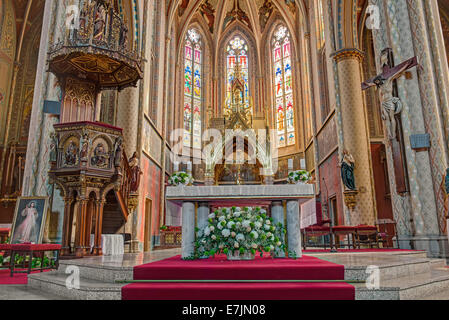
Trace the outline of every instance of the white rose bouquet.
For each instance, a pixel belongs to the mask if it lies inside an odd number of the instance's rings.
[[[304,170],[297,170],[299,171],[294,171],[288,174],[288,182],[292,184],[302,183],[306,183],[311,180],[311,175],[308,171]]]
[[[168,180],[169,185],[175,186],[184,185],[184,186],[191,185],[193,184],[194,180],[192,175],[181,171],[182,172],[177,172],[172,175]]]
[[[284,243],[284,239],[286,231],[282,224],[275,225],[272,218],[267,216],[267,212],[259,207],[249,208],[243,208],[233,207],[231,208],[224,208],[209,215],[208,219],[209,225],[203,230],[197,230],[197,239],[195,244],[196,250],[196,257],[210,257],[217,254],[236,255],[250,255],[254,256],[258,251],[262,257],[264,252],[269,253],[273,256],[273,252],[286,251],[286,246]]]

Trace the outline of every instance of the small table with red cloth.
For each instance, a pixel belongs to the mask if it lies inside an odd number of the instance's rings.
[[[61,245],[57,244],[9,244],[11,245],[6,245],[10,251],[11,260],[10,265],[11,276],[12,278],[14,273],[25,273],[29,274],[33,271],[39,270],[42,272],[45,270],[58,269],[59,265],[59,260]],[[44,267],[44,258],[45,252],[55,252],[55,263],[53,267],[51,264],[47,267]],[[39,268],[32,268],[32,259],[36,256],[41,258],[41,264]],[[16,266],[15,255],[17,254],[24,257],[22,264]],[[16,270],[17,267],[22,268],[26,271]],[[29,258],[27,266],[26,261],[27,255]]]
[[[358,249],[360,249],[360,244],[363,243],[368,243],[371,249],[373,247],[371,242],[373,242],[377,244],[377,248],[379,248],[378,235],[378,230],[376,226],[363,225],[359,225],[355,227],[356,229],[356,241]],[[366,237],[366,239],[362,240],[361,237]]]
[[[333,226],[332,228],[332,232],[336,238],[337,236],[338,238],[338,242],[336,239],[336,248],[340,247],[340,236],[347,236],[351,235],[352,241],[352,246],[354,250],[356,247],[355,243],[356,231],[356,227],[350,226]],[[349,237],[348,238],[348,244],[346,245],[349,249],[351,247],[351,243]]]

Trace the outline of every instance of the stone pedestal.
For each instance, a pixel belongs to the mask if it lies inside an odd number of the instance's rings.
[[[288,249],[289,253],[293,253],[297,258],[301,258],[302,256],[301,240],[300,217],[300,211],[299,202],[296,200],[288,200],[287,203],[287,227]]]
[[[271,209],[271,213],[273,220],[273,224],[277,226],[281,223],[284,227],[284,209],[283,205],[281,201],[274,201],[273,200]],[[275,257],[278,258],[285,258],[285,252],[283,251],[278,251],[280,252],[275,252]],[[285,243],[285,236],[284,238],[280,240],[284,243]]]
[[[194,254],[195,229],[195,206],[193,202],[183,202],[182,207],[182,257],[183,259],[192,257]]]

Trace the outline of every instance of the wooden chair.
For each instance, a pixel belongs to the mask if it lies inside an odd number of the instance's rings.
[[[361,248],[361,244],[368,244],[370,248],[374,248],[374,243],[379,249],[378,235],[378,231],[376,226],[360,225],[355,227],[356,233],[356,240],[357,248],[359,249]]]
[[[383,247],[389,248],[391,242],[391,247],[393,247],[393,240],[396,236],[397,246],[398,250],[400,248],[399,243],[399,241],[397,235],[397,224],[395,220],[389,219],[378,219],[375,224],[378,229],[378,241],[380,244],[381,242]],[[393,230],[392,234],[390,233],[388,229]]]

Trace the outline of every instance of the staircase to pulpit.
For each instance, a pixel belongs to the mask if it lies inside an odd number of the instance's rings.
[[[49,49],[48,56],[49,71],[57,77],[62,91],[60,123],[55,125],[52,136],[49,177],[61,192],[65,202],[63,230],[63,255],[81,257],[92,254],[102,255],[101,241],[103,233],[121,233],[128,219],[128,212],[134,208],[137,196],[138,176],[133,172],[124,149],[122,128],[99,122],[101,111],[101,94],[103,90],[120,90],[135,85],[142,77],[142,60],[128,38],[128,26],[111,1],[93,0],[84,2],[80,15],[80,22],[76,29],[68,30],[64,38]]]

